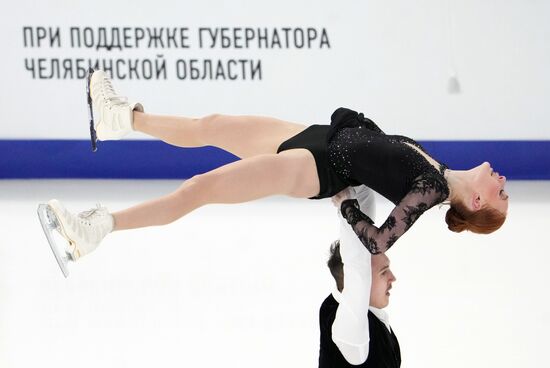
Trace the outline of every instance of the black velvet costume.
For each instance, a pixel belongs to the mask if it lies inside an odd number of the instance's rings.
[[[443,163],[436,169],[419,150],[427,155],[424,149],[415,141],[407,137],[396,135],[387,135],[371,120],[356,112],[345,108],[339,108],[331,115],[331,125],[314,125],[286,141],[279,147],[278,152],[295,148],[305,148],[312,152],[316,162],[320,185],[320,193],[315,199],[330,197],[336,194],[347,186],[366,185],[393,202],[396,206],[382,225],[378,229],[371,219],[360,211],[357,200],[347,200],[342,203],[341,211],[363,243],[372,254],[383,252],[393,245],[398,238],[407,231],[423,212],[447,199],[449,192],[447,182],[443,174],[446,167]]]

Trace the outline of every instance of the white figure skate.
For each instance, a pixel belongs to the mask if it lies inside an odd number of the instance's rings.
[[[68,264],[95,250],[103,238],[114,229],[114,221],[112,216],[105,207],[100,207],[74,215],[65,209],[58,200],[52,200],[45,204],[38,205],[38,216],[50,246],[59,265],[65,277],[68,277],[69,273]]]
[[[89,118],[90,134],[92,146],[92,151],[97,151],[97,140],[116,140],[121,138],[133,130],[133,110],[144,112],[143,106],[138,103],[130,103],[126,97],[117,94],[113,87],[110,79],[104,71],[89,68],[86,80],[86,90]]]

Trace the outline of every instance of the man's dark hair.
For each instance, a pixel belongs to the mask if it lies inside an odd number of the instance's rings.
[[[343,265],[340,253],[340,241],[336,240],[331,244],[330,251],[330,256],[327,262],[328,268],[329,266],[330,271],[336,282],[338,290],[342,292],[344,286],[343,269]]]

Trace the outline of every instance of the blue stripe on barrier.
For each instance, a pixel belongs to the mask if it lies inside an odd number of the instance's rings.
[[[215,147],[190,148],[177,148],[159,141],[131,140],[112,142],[103,142],[96,153],[91,152],[89,140],[0,140],[0,179],[71,178],[155,179],[165,179],[188,178],[234,161],[239,158]],[[490,161],[493,167],[509,179],[524,180],[550,180],[550,141],[422,141],[423,146],[437,159],[455,169],[463,169],[470,168],[484,161]]]

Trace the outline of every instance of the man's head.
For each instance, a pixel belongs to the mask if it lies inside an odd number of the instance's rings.
[[[371,256],[371,269],[372,277],[370,297],[370,306],[377,308],[385,308],[389,303],[389,291],[392,287],[392,284],[396,279],[390,268],[390,259],[383,253],[381,254]],[[339,291],[342,292],[344,288],[344,280],[343,265],[340,253],[340,245],[338,240],[331,245],[330,252],[330,257],[327,263],[331,273],[335,280]]]

